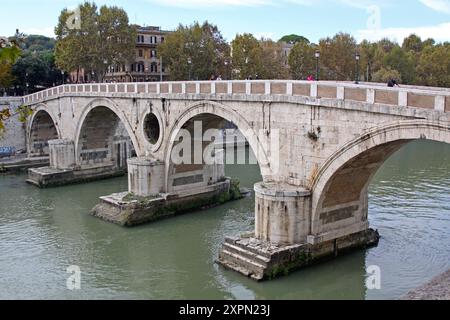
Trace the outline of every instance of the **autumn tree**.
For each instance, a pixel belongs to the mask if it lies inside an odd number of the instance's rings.
[[[450,43],[433,46],[429,46],[425,47],[420,58],[419,63],[417,69],[419,76],[423,85],[431,86],[450,87]]]
[[[21,55],[20,43],[22,35],[17,32],[13,38],[0,37],[0,88],[4,92],[12,85],[14,78],[12,74],[12,67],[15,62]]]
[[[354,78],[356,62],[355,61],[355,55],[357,50],[356,40],[348,34],[340,33],[331,38],[320,40],[319,44],[321,55],[320,62],[321,60],[321,73],[323,78],[333,80],[353,80]]]
[[[382,68],[373,74],[373,76],[372,80],[376,82],[386,83],[390,80],[393,79],[397,81],[398,83],[402,82],[402,80],[401,73],[397,70],[392,69],[389,67],[382,67]]]
[[[12,83],[14,79],[12,73],[11,74],[12,67],[15,62],[20,56],[21,52],[20,47],[20,43],[22,35],[17,31],[15,37],[9,39],[5,37],[0,37],[0,88],[4,93],[6,90]],[[10,109],[6,108],[4,109],[0,109],[0,134],[5,130],[4,121],[8,119],[11,115]]]
[[[256,76],[263,73],[263,50],[259,42],[252,34],[245,33],[241,35],[237,35],[231,44],[232,48],[232,52],[233,66],[235,73],[235,78],[243,80],[249,77],[255,78]]]
[[[291,50],[288,60],[292,77],[295,80],[303,80],[307,78],[310,74],[315,74],[316,67],[316,63],[315,54],[316,48],[308,43],[304,42],[297,42]]]
[[[177,29],[172,33],[166,36],[165,41],[159,46],[158,50],[170,72],[170,79],[175,81],[189,79],[189,73],[192,79],[208,80],[211,76],[226,75],[228,67],[225,62],[229,63],[230,49],[218,28],[206,21],[202,25],[197,22],[189,26],[179,25]]]
[[[260,79],[286,79],[289,75],[288,68],[285,64],[285,60],[282,43],[275,42],[270,39],[261,39],[260,44],[262,51],[262,60],[261,58],[262,68],[261,73],[258,75]]]
[[[68,23],[73,17],[73,13],[64,8],[59,17],[59,21],[55,31],[57,38],[55,53],[55,59],[58,67],[68,73],[82,68],[88,71],[94,72],[98,81],[101,81],[106,73],[108,66],[112,65],[123,64],[133,60],[135,53],[136,28],[130,25],[127,13],[122,9],[115,6],[111,7],[103,6],[100,9],[93,3],[86,2],[78,7],[80,15],[80,23],[79,27],[75,27]]]
[[[384,57],[383,64],[383,68],[389,68],[393,70],[397,70],[401,75],[402,82],[406,84],[410,84],[414,83],[415,77],[415,56],[414,52],[405,52],[400,46],[396,46]]]

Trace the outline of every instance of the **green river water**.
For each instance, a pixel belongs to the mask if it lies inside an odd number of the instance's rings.
[[[110,224],[90,216],[89,212],[100,196],[127,189],[127,177],[43,190],[26,184],[24,175],[0,176],[0,299],[395,299],[450,268],[450,146],[431,142],[414,142],[405,147],[389,159],[378,173],[370,187],[369,216],[372,227],[378,229],[382,237],[378,247],[353,253],[329,262],[302,270],[280,279],[261,283],[257,283],[236,273],[225,270],[214,263],[224,237],[253,229],[254,217],[254,196],[204,211],[196,212],[129,229]],[[227,175],[241,179],[241,186],[250,187],[261,179],[258,166],[227,166]],[[365,285],[366,269],[370,264],[381,267],[381,290],[368,290]],[[70,291],[66,288],[67,268],[70,264],[81,267],[81,290]]]

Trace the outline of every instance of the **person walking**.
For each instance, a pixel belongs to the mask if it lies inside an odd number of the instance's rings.
[[[390,79],[388,82],[388,87],[395,87],[395,86],[399,87],[399,86],[398,82],[394,79]]]

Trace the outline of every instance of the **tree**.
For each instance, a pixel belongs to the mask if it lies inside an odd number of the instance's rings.
[[[291,73],[293,79],[298,80],[303,80],[307,78],[310,74],[315,74],[316,65],[315,52],[315,47],[305,42],[297,42],[291,50],[290,54],[288,59]]]
[[[55,85],[58,77],[58,72],[54,64],[54,54],[42,52],[38,53],[27,52],[12,66],[12,73],[15,79],[14,83],[19,92],[24,93],[31,93],[40,90],[40,89],[50,87]]]
[[[420,53],[423,49],[423,43],[420,37],[414,34],[412,34],[403,40],[402,49],[406,51],[407,52],[411,51],[416,53]]]
[[[308,44],[311,42],[305,37],[299,35],[293,34],[289,35],[287,35],[282,37],[279,41],[280,42],[290,43],[295,44],[301,42]]]
[[[366,40],[364,40],[359,44],[358,48],[360,55],[360,64],[362,68],[362,72],[364,73],[364,78],[366,82],[372,81],[374,71],[375,71],[377,66],[376,64],[377,50],[377,45]]]
[[[55,63],[54,52],[55,40],[44,36],[34,35],[27,35],[24,39],[21,45],[22,51],[22,55],[12,67],[12,74],[14,77],[14,82],[15,92],[18,94],[24,94],[34,92],[41,89],[53,86],[62,80],[60,71],[56,68]]]
[[[343,33],[339,33],[332,38],[328,38],[320,40],[319,44],[321,55],[321,73],[324,78],[332,80],[353,80],[355,72],[355,55],[357,50],[356,41],[353,37],[348,34]]]
[[[12,67],[15,62],[20,56],[21,52],[20,47],[20,43],[22,35],[17,31],[15,36],[10,39],[4,37],[0,37],[0,88],[4,92],[12,85],[14,78],[11,72]]]
[[[418,67],[417,68],[419,76],[421,80],[421,84],[429,86],[435,86],[450,87],[450,44],[441,44],[441,45],[425,47],[420,58]]]
[[[401,75],[402,82],[408,84],[414,83],[415,77],[415,52],[405,52],[401,47],[397,45],[384,57],[383,64],[384,68],[388,68],[399,71]]]
[[[241,80],[250,77],[255,78],[256,75],[262,74],[263,69],[263,65],[262,61],[263,51],[261,46],[259,42],[252,34],[245,33],[242,35],[237,35],[232,42],[232,51],[233,67],[236,74],[236,78]]]
[[[374,73],[373,77],[373,81],[378,82],[387,83],[389,80],[394,79],[398,82],[402,82],[401,74],[399,71],[392,69],[389,67],[382,67],[382,68],[375,73]]]
[[[283,55],[283,47],[281,43],[277,43],[269,39],[261,39],[260,44],[262,51],[262,69],[260,74],[258,74],[260,79],[286,79],[288,76],[288,70],[285,65],[285,61]]]
[[[67,73],[77,70],[84,69],[93,72],[99,82],[102,80],[107,71],[108,66],[116,64],[124,64],[133,60],[135,53],[136,28],[129,25],[129,20],[126,12],[122,9],[114,6],[112,7],[102,6],[99,10],[95,4],[86,2],[78,7],[80,14],[80,28],[72,28],[68,26],[67,22],[72,13],[65,9],[60,14],[58,24],[54,31],[57,36],[55,55],[56,65]]]
[[[230,48],[223,37],[217,26],[213,25],[206,21],[201,25],[197,22],[190,26],[179,25],[176,31],[166,36],[165,41],[158,48],[159,54],[163,57],[165,64],[170,70],[170,80],[184,80],[188,79],[190,74],[192,79],[208,80],[213,75],[228,75],[227,68],[224,61],[230,62]],[[192,62],[189,65],[188,61]]]

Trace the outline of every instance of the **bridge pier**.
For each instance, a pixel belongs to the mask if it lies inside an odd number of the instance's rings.
[[[240,197],[238,186],[233,185],[230,179],[226,178],[223,163],[216,163],[209,165],[202,165],[201,169],[186,172],[182,175],[176,175],[176,179],[167,179],[177,187],[166,190],[166,163],[150,158],[134,158],[128,160],[129,191],[100,197],[100,203],[91,210],[92,215],[107,221],[124,226],[132,226],[157,220],[170,216],[221,204],[227,201],[234,200]]]
[[[367,214],[363,215],[365,221],[352,225],[351,228],[341,228],[339,233],[329,233],[317,235],[311,235],[311,223],[312,199],[311,192],[304,188],[278,183],[262,183],[255,184],[255,233],[245,234],[235,238],[231,237],[226,238],[219,253],[218,263],[226,268],[239,272],[258,281],[274,278],[325,259],[331,258],[350,250],[376,245],[379,239],[378,232],[368,228]],[[362,210],[367,210],[367,206],[361,205]]]
[[[164,181],[165,167],[164,163],[150,158],[133,158],[128,160],[128,186],[129,192],[141,197],[146,197],[162,193],[164,192]]]
[[[49,149],[50,167],[35,168],[29,169],[27,182],[42,188],[59,186],[68,184],[85,182],[103,179],[122,175],[126,172],[112,164],[106,164],[86,166],[84,165],[81,166],[76,164],[76,158],[75,145],[73,141],[68,139],[58,139],[48,141]]]

